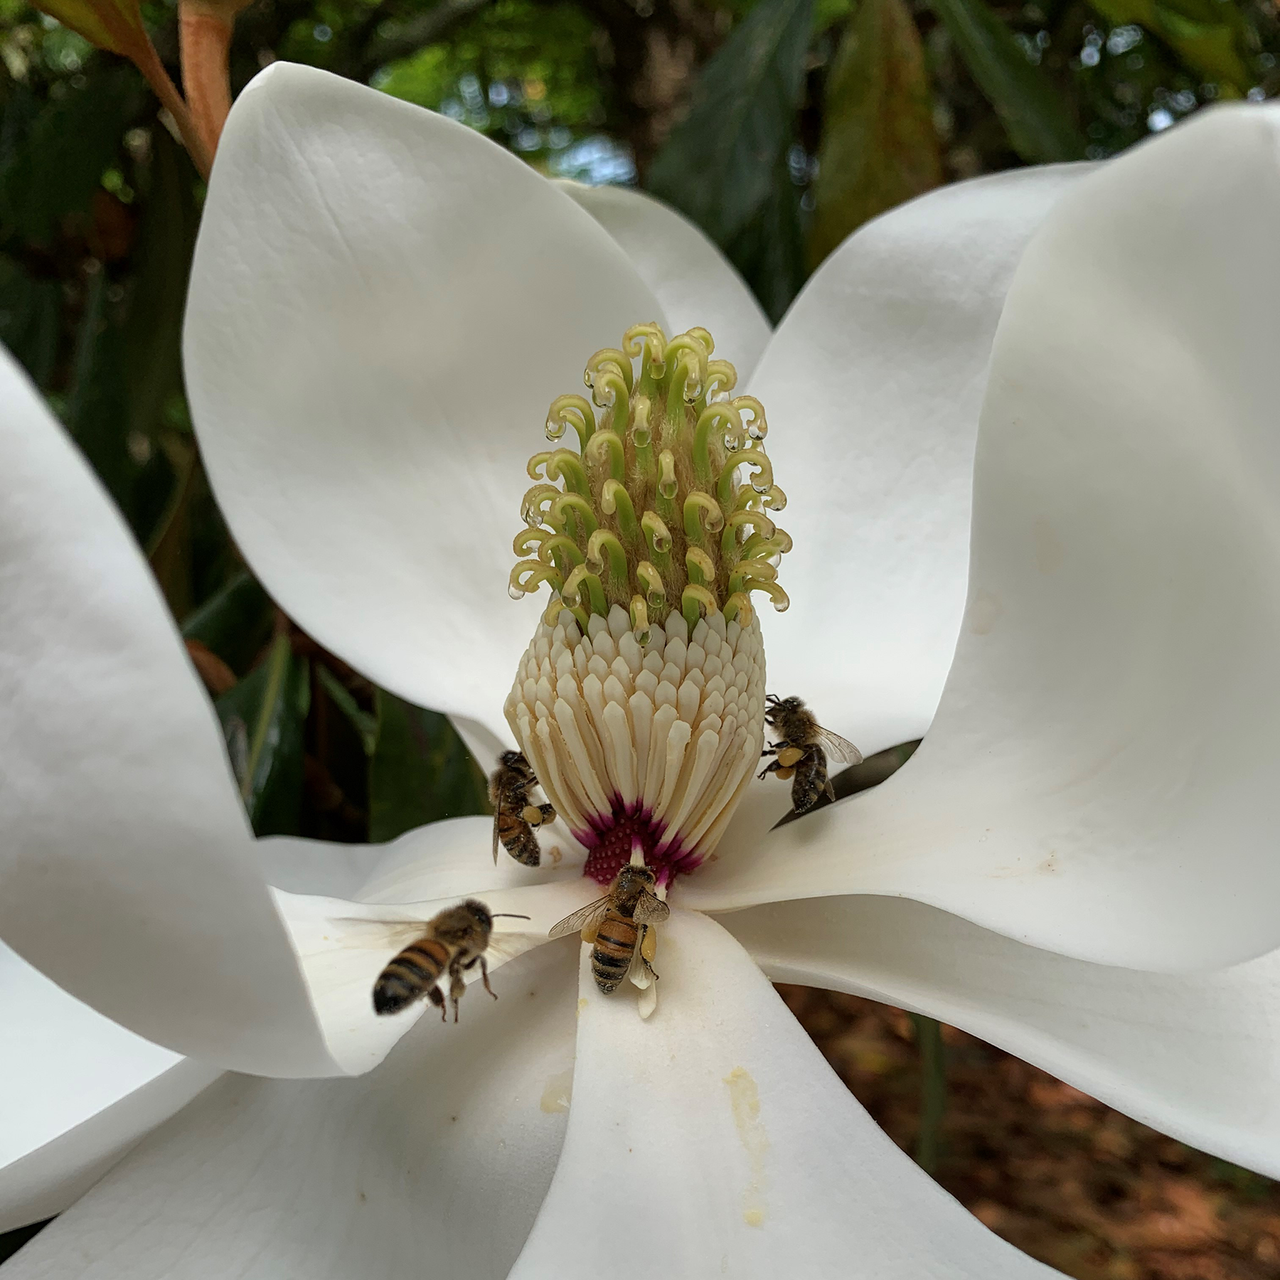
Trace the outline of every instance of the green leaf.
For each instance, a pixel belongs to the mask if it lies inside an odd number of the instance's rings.
[[[245,672],[270,637],[273,619],[273,605],[266,592],[246,569],[236,574],[214,595],[185,619],[181,628],[183,638],[199,640],[238,673]]]
[[[412,705],[383,690],[376,691],[377,736],[369,772],[369,841],[386,842],[413,828],[445,818],[489,812],[485,778],[445,716]]]
[[[287,635],[278,636],[264,662],[215,703],[249,818],[257,835],[295,834],[300,830],[304,765],[304,729],[310,702],[309,662],[294,655]]]
[[[192,166],[181,147],[163,127],[151,130],[152,152],[150,183],[134,256],[140,267],[130,295],[123,339],[130,428],[154,439],[163,421],[165,407],[182,388],[180,345],[187,284],[198,219],[194,195]]]
[[[378,720],[376,715],[361,708],[352,694],[338,679],[328,667],[317,662],[316,671],[320,682],[327,693],[356,731],[367,756],[372,757],[376,749],[378,734]]]
[[[685,213],[723,247],[744,232],[770,201],[778,174],[778,167],[793,139],[813,18],[813,0],[759,0],[704,68],[694,90],[688,116],[676,126],[650,169],[648,189]]]
[[[846,31],[828,74],[825,98],[825,124],[819,154],[819,172],[813,188],[815,205],[809,240],[810,261],[815,267],[857,227],[884,211],[942,183],[943,171],[919,32],[904,0],[864,0]]]
[[[10,142],[0,175],[0,221],[32,243],[47,243],[54,235],[62,218],[74,213],[88,214],[105,170],[117,160],[126,126],[139,107],[143,88],[135,71],[125,64],[98,67],[82,86],[67,84],[62,94],[47,101],[28,128]]]
[[[1186,64],[1203,78],[1234,90],[1236,95],[1242,95],[1256,82],[1240,52],[1245,35],[1244,21],[1238,9],[1219,0],[1090,0],[1091,6],[1113,25],[1138,24],[1170,46]]]
[[[38,0],[35,7],[48,14],[98,47],[127,56],[146,35],[137,0]]]
[[[1025,160],[1035,163],[1074,160],[1085,156],[1085,138],[1052,84],[1040,69],[1031,63],[1004,22],[981,0],[930,0],[931,7],[945,26],[977,84],[998,115],[1016,152]]]
[[[765,202],[748,224],[725,247],[727,255],[750,286],[772,323],[778,322],[804,283],[806,274],[803,226],[799,190],[791,180],[785,159],[779,159],[774,168],[773,179]]]
[[[61,322],[61,292],[57,280],[36,280],[16,261],[7,255],[0,255],[0,340],[17,357],[37,385],[47,387],[55,366]]]

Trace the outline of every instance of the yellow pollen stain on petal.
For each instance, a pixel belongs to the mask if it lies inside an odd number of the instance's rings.
[[[763,1198],[765,1183],[764,1163],[770,1144],[760,1117],[760,1102],[758,1088],[752,1076],[743,1067],[737,1067],[722,1081],[728,1086],[731,1109],[736,1129],[748,1160],[750,1178],[743,1195],[743,1222],[749,1226],[760,1228],[765,1220],[765,1208]]]
[[[540,1100],[540,1109],[547,1114],[554,1114],[568,1111],[572,1095],[573,1068],[571,1067],[550,1077],[547,1082]]]
[[[580,1017],[582,1013],[587,1007],[589,1002],[586,997],[581,997],[577,1003],[577,1016]]]

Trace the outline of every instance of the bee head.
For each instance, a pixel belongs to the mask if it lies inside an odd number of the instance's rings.
[[[516,750],[503,751],[499,758],[499,765],[503,768],[524,775],[530,775],[532,771],[523,753]]]
[[[622,891],[633,891],[643,888],[652,888],[656,880],[655,872],[647,867],[629,864],[623,867],[618,874],[617,883],[618,889]]]
[[[776,724],[778,718],[797,712],[804,704],[798,696],[791,696],[781,700],[775,695],[766,695],[767,709],[765,713],[765,719],[772,725]]]
[[[479,926],[489,931],[492,927],[493,916],[486,904],[476,899],[467,899],[463,905]]]

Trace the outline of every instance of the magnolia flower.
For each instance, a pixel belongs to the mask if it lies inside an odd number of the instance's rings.
[[[182,1098],[154,1090],[178,1065],[134,1033],[200,1063],[281,1079],[224,1078],[157,1130],[9,1264],[9,1276],[359,1276],[822,1275],[1025,1277],[1048,1273],[978,1225],[873,1127],[772,991],[770,978],[865,993],[964,1027],[1178,1138],[1266,1172],[1280,1172],[1277,869],[1269,848],[1280,660],[1271,422],[1277,117],[1269,108],[1215,110],[1104,167],[1032,170],[945,188],[870,224],[824,263],[772,338],[737,278],[698,232],[643,195],[557,187],[456,124],[317,72],[277,65],[241,95],[222,138],[197,247],[186,339],[188,388],[207,467],[239,544],[283,606],[321,641],[391,690],[451,713],[487,755],[519,738],[564,817],[559,866],[492,865],[488,818],[440,822],[377,850],[250,839],[210,709],[124,527],[22,378],[5,365],[3,394],[5,718],[0,934],[70,996],[20,968],[16,1026],[37,1024],[27,988],[67,1019],[58,1043],[16,1057],[24,1099],[51,1118],[17,1170],[58,1146],[41,1212]],[[696,500],[687,543],[712,559],[638,570],[656,539],[627,538],[605,439],[564,542],[545,548],[566,610],[507,598],[512,544],[538,430],[591,355],[647,323],[708,332],[768,421],[767,462],[789,491],[785,617],[737,604],[746,541],[697,544],[715,516]],[[459,1025],[372,1016],[369,987],[388,953],[342,945],[349,917],[421,918],[466,895],[529,917],[493,980],[499,1000],[466,994]],[[930,732],[909,764],[882,786],[774,829],[790,788],[736,772],[759,742],[764,651],[770,690],[806,697],[827,725],[872,751]],[[584,947],[544,942],[547,925],[599,894],[604,850],[660,867],[673,913],[659,933],[660,1004],[644,1021],[634,994],[600,995]],[[678,817],[645,827],[639,760],[652,761],[637,693],[725,752],[675,774]],[[628,390],[621,355],[593,362],[603,426],[617,425],[629,500],[641,398],[655,402],[642,351]],[[97,1034],[113,1071],[92,1144],[80,1144],[61,1066]],[[710,373],[696,356],[669,410],[696,429]],[[666,608],[660,680],[643,683],[628,656]],[[674,442],[671,463],[682,505],[710,462]],[[748,403],[708,447],[759,452]],[[761,513],[742,481],[718,454],[717,503]]]

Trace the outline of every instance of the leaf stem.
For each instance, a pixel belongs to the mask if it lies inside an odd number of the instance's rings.
[[[215,153],[222,129],[231,108],[229,73],[229,54],[234,21],[214,7],[187,0],[179,0],[179,38],[184,90],[195,128],[210,159]]]
[[[937,1172],[941,1145],[941,1128],[946,1106],[946,1083],[945,1060],[940,1024],[936,1020],[913,1012],[911,1016],[920,1055],[921,1081],[920,1121],[915,1152],[916,1161],[924,1171],[932,1175]]]
[[[129,51],[130,57],[174,120],[184,145],[202,176],[208,178],[212,162],[212,149],[206,146],[189,109],[164,67],[149,38],[144,35],[143,39],[133,43]]]

